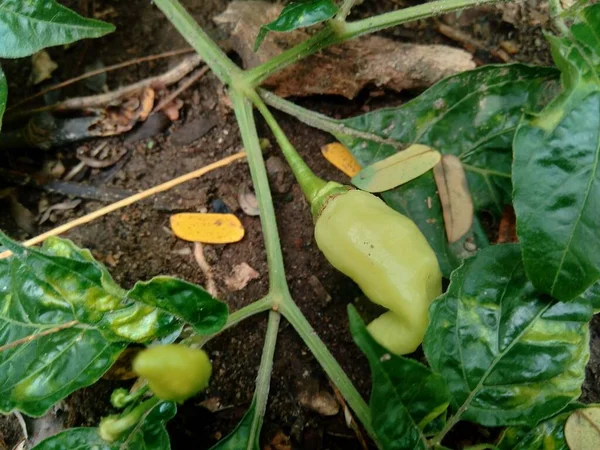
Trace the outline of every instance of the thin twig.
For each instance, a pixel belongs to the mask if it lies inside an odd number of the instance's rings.
[[[0,353],[8,349],[13,348],[20,345],[28,343],[42,337],[52,334],[56,333],[65,329],[71,328],[79,324],[80,322],[76,320],[72,320],[74,321],[67,322],[61,325],[44,331],[40,333],[31,335],[17,340],[5,345],[0,346]]]
[[[7,112],[46,94],[81,81],[95,76],[141,63],[170,57],[193,52],[193,48],[185,48],[148,56],[136,58],[128,61],[88,72],[52,86],[33,95],[11,106],[6,109]]]
[[[175,99],[183,92],[204,76],[210,69],[208,66],[205,66],[190,75],[187,79],[182,82],[180,86],[167,96],[154,108],[153,113],[156,113],[162,110],[170,103]]]
[[[113,91],[101,94],[89,96],[73,98],[51,105],[17,113],[9,116],[10,119],[26,116],[45,111],[56,111],[79,110],[87,108],[103,107],[119,99],[133,95],[147,88],[154,86],[169,86],[179,81],[191,72],[201,63],[202,59],[197,55],[192,55],[182,60],[177,66],[165,73],[157,76],[150,77],[132,84]]]
[[[226,166],[235,161],[246,157],[246,152],[239,152],[204,167],[134,195],[119,201],[86,215],[37,236],[22,243],[21,245],[28,247],[42,242],[49,237],[59,235],[79,226],[90,222],[109,213],[154,195],[168,190],[187,181],[197,178],[215,169]],[[0,259],[6,258],[12,255],[12,251],[6,251],[0,254]]]
[[[205,276],[206,280],[206,291],[214,297],[218,299],[218,293],[212,270],[212,268],[206,260],[204,253],[203,245],[199,242],[194,242],[194,248],[193,253],[195,260]]]
[[[344,398],[339,390],[333,382],[329,378],[329,383],[333,390],[336,398],[340,404],[344,412],[344,415],[347,420],[347,425],[354,431],[355,435],[359,442],[363,450],[368,450],[368,446],[362,433],[359,426],[353,416],[351,411],[348,406]]]

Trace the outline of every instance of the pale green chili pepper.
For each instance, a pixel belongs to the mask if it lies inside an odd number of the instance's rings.
[[[202,350],[192,349],[183,345],[172,344],[153,346],[142,351],[134,358],[133,369],[136,374],[146,379],[150,389],[160,400],[182,402],[208,387],[212,369],[210,361],[206,353]]]
[[[390,310],[368,324],[368,329],[377,342],[394,354],[402,355],[415,351],[422,341],[428,324],[428,309],[431,301],[441,294],[441,274],[436,256],[426,239],[413,221],[389,207],[381,199],[367,192],[355,190],[347,190],[329,197],[319,209],[315,227],[315,237],[319,248],[334,267],[355,281],[370,300]]]

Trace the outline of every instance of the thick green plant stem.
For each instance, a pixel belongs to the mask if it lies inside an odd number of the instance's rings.
[[[242,74],[242,70],[230,60],[214,41],[206,34],[193,18],[177,0],[154,0],[155,4],[165,15],[187,41],[197,52],[220,80],[225,84],[232,84],[232,77],[238,77]]]
[[[272,311],[269,314],[267,328],[260,365],[257,377],[255,393],[256,411],[250,429],[250,435],[248,442],[252,445],[258,439],[264,416],[266,410],[272,372],[274,355],[281,316],[278,312]]]
[[[286,283],[276,222],[264,163],[258,142],[258,137],[252,113],[252,105],[248,99],[234,91],[230,95],[238,120],[253,180],[255,191],[259,205],[267,255],[270,271],[271,293],[273,297],[273,307],[278,309],[292,325],[309,348],[346,400],[371,437],[376,438],[370,423],[370,410],[350,380],[310,325],[291,297]]]
[[[298,307],[291,299],[286,299],[281,305],[280,310],[283,315],[291,324],[313,354],[324,370],[340,392],[356,416],[372,439],[377,442],[375,433],[371,424],[371,410],[344,371],[327,348]]]
[[[252,99],[255,105],[262,115],[272,131],[296,179],[300,185],[303,192],[311,204],[312,204],[320,190],[324,188],[327,183],[316,175],[314,173],[300,156],[287,137],[272,114],[258,95],[254,95]]]
[[[269,278],[271,298],[275,307],[280,301],[281,297],[289,293],[285,277],[284,266],[274,208],[267,175],[253,114],[251,102],[233,89],[230,94],[245,149],[259,208],[269,270]]]
[[[503,0],[438,0],[353,22],[344,22],[340,20],[335,20],[328,23],[322,31],[305,41],[275,57],[263,64],[252,69],[246,73],[245,77],[252,86],[258,86],[272,74],[328,46],[381,30],[405,23],[455,11],[469,7],[499,2]]]
[[[256,67],[246,71],[245,76],[249,85],[256,87],[260,86],[269,76],[297,61],[315,53],[320,50],[339,41],[336,37],[336,32],[328,22],[322,30],[310,38],[262,64]]]

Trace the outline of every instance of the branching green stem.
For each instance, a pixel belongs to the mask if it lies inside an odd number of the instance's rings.
[[[365,429],[372,439],[376,441],[376,435],[372,427],[370,409],[356,389],[351,381],[317,334],[295,303],[290,299],[283,302],[280,308],[281,313],[290,323],[303,340],[332,381],[338,389]]]
[[[238,78],[242,75],[242,70],[228,58],[220,48],[202,29],[193,18],[177,0],[153,0],[156,5],[176,28],[179,32],[197,52],[220,80],[225,84],[231,84],[233,78]]]
[[[273,295],[272,300],[274,307],[278,304],[282,296],[289,293],[285,277],[283,258],[281,250],[274,208],[267,175],[253,114],[252,105],[249,100],[233,89],[230,93],[245,149],[260,212],[262,229],[265,243],[269,273],[270,291]]]
[[[405,23],[455,11],[469,7],[499,2],[503,0],[438,0],[353,22],[345,22],[338,20],[333,21],[335,26],[330,23],[322,31],[306,41],[286,51],[263,64],[254,68],[246,73],[245,77],[252,86],[258,86],[272,74],[303,58],[313,54],[325,47],[361,36]]]
[[[300,156],[287,137],[270,111],[258,95],[253,95],[252,100],[259,111],[272,131],[296,179],[300,185],[303,192],[311,204],[320,190],[325,187],[326,182],[314,174],[314,173]]]
[[[255,398],[256,411],[250,429],[250,436],[248,440],[249,444],[254,448],[254,444],[257,440],[263,420],[265,414],[270,386],[274,355],[281,316],[278,312],[270,311],[267,328],[259,370],[256,383]]]

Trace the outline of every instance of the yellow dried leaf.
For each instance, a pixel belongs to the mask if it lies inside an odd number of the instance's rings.
[[[170,218],[171,227],[175,235],[180,238],[188,241],[212,244],[222,244],[238,242],[243,238],[245,231],[240,221],[235,215],[231,214],[195,213],[182,213],[173,215]]]
[[[362,170],[359,174],[352,178],[352,183],[358,188],[369,192],[376,193],[392,189],[408,182],[420,176],[433,168],[441,160],[441,154],[437,151],[427,146],[420,144],[413,144],[407,148],[389,157],[375,163]]]
[[[332,143],[322,147],[321,151],[323,155],[329,162],[348,176],[353,177],[360,172],[361,168],[359,164],[345,146],[339,143]]]
[[[577,410],[572,413],[566,421],[564,431],[565,437],[570,450],[595,450],[600,448],[600,407],[592,407]]]

